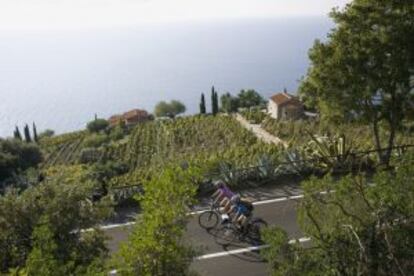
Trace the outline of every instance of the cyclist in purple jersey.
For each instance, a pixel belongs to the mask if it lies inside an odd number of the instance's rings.
[[[214,198],[214,203],[215,203],[219,202],[221,206],[225,207],[225,206],[229,205],[230,201],[231,198],[235,195],[227,186],[223,181],[219,180],[214,183],[215,188],[217,189],[215,193],[211,196]]]

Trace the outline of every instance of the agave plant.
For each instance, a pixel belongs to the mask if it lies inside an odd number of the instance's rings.
[[[353,143],[346,140],[345,135],[333,136],[317,136],[309,132],[308,133],[311,139],[308,143],[303,146],[302,150],[310,161],[315,164],[320,168],[325,169],[331,170],[336,170],[346,168],[352,168],[355,163],[355,156],[352,152],[356,152],[356,148]]]
[[[222,180],[231,186],[235,186],[239,183],[240,177],[239,171],[235,170],[235,169],[232,164],[231,164],[228,162],[220,162],[219,166],[220,176]]]
[[[297,174],[301,175],[303,174],[307,174],[313,170],[312,166],[309,166],[309,163],[304,154],[297,150],[290,150],[286,152],[285,159],[282,163],[276,170],[275,173],[280,174]]]
[[[276,175],[276,167],[277,167],[274,161],[267,155],[261,155],[258,159],[257,165],[257,170],[258,176],[262,179],[273,179]]]

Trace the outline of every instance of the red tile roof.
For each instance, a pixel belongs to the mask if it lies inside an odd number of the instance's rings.
[[[132,110],[131,110],[123,114],[123,118],[127,120],[130,119],[132,119],[138,117],[148,117],[148,115],[147,111],[143,110],[136,109]]]
[[[281,93],[279,93],[274,95],[269,98],[279,106],[287,103],[290,102],[293,104],[301,104],[301,102],[296,97],[285,92]]]

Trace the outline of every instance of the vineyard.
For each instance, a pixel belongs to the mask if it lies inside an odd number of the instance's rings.
[[[123,155],[131,170],[128,178],[135,182],[142,177],[146,177],[156,173],[169,163],[184,164],[192,163],[202,168],[206,173],[217,171],[221,164],[226,163],[236,167],[255,165],[260,157],[265,155],[277,157],[279,150],[276,146],[265,144],[257,139],[253,134],[241,127],[239,123],[229,116],[209,117],[195,117],[178,118],[177,120],[168,122],[148,122],[136,128],[130,138],[123,154],[118,152],[118,156]],[[117,178],[113,181],[125,182],[125,175],[121,179]]]
[[[46,138],[41,141],[41,146],[45,155],[45,160],[43,164],[42,163],[43,167],[49,167],[57,165],[65,165],[75,163],[77,161],[82,142],[86,135],[86,132],[75,132],[61,135],[54,137],[50,137]]]
[[[129,169],[128,173],[113,177],[110,186],[120,186],[140,183],[143,178],[148,178],[157,173],[165,166],[171,163],[180,164],[194,164],[202,168],[207,173],[216,171],[224,164],[233,167],[239,167],[256,165],[260,157],[264,156],[275,159],[279,156],[279,149],[274,145],[269,145],[260,141],[249,131],[241,127],[239,123],[230,116],[194,116],[181,118],[171,121],[152,121],[137,125],[125,139],[115,141],[110,138],[110,133],[92,134],[85,131],[53,137],[42,142],[42,147],[47,156],[42,167],[46,169],[54,166],[83,164],[92,165],[99,163],[114,162],[126,164]]]

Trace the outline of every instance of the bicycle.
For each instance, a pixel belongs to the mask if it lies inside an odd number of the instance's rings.
[[[226,223],[219,229],[217,231],[215,235],[215,239],[216,243],[221,244],[219,245],[227,246],[231,244],[236,240],[242,241],[252,242],[257,244],[262,242],[261,237],[261,232],[264,228],[268,226],[267,222],[260,218],[253,218],[250,222],[249,221],[243,230],[240,226],[234,224],[230,220]]]
[[[207,230],[210,230],[216,228],[219,223],[222,219],[222,215],[220,211],[221,206],[217,203],[212,202],[210,206],[210,209],[204,212],[199,215],[199,225],[203,228]]]

